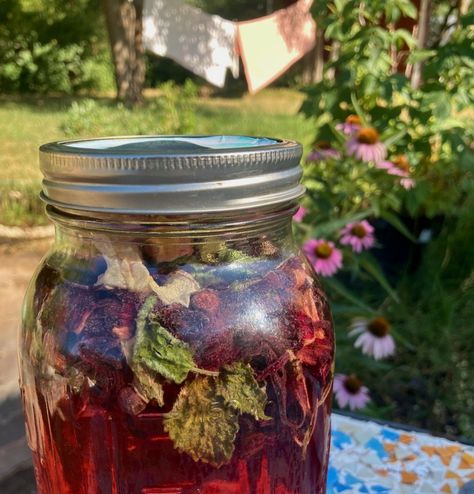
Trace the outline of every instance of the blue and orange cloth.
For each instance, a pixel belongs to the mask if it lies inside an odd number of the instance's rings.
[[[355,493],[374,494],[457,494],[461,487],[470,480],[474,480],[474,447],[417,432],[407,432],[371,422],[334,414],[332,414],[332,437],[330,461],[327,486],[327,494],[351,494]]]

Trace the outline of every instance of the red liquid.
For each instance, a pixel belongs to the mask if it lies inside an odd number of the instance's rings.
[[[319,494],[325,492],[325,475],[329,444],[329,398],[319,407],[316,425],[305,455],[285,428],[274,424],[266,424],[250,436],[243,423],[236,441],[236,448],[231,462],[217,469],[200,462],[194,462],[188,455],[179,453],[163,430],[162,413],[150,410],[133,417],[116,407],[85,405],[82,400],[72,400],[60,406],[63,417],[57,412],[49,417],[43,397],[39,396],[41,435],[38,439],[43,445],[43,454],[33,454],[39,494],[258,494]]]
[[[331,318],[323,295],[300,260],[293,258],[250,285],[203,290],[193,297],[188,308],[175,304],[157,308],[161,325],[193,349],[196,365],[211,372],[234,362],[243,362],[250,367],[259,386],[265,385],[267,419],[258,420],[248,413],[239,414],[239,430],[235,438],[233,454],[219,468],[195,459],[185,452],[180,452],[164,430],[163,419],[177,401],[181,388],[197,377],[190,371],[183,384],[177,385],[168,380],[164,382],[164,406],[159,408],[156,401],[144,402],[134,390],[134,372],[125,357],[123,343],[133,339],[138,308],[144,301],[134,294],[68,283],[55,292],[38,291],[35,323],[24,331],[23,349],[22,389],[29,443],[33,453],[38,494],[324,494],[329,447],[333,344]],[[211,312],[216,296],[219,303],[217,311]]]

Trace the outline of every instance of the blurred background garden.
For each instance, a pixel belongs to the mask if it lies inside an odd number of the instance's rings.
[[[249,134],[296,139],[304,145],[304,182],[308,190],[294,224],[299,243],[306,246],[330,296],[337,334],[337,371],[350,394],[365,393],[363,415],[414,425],[437,433],[474,438],[474,161],[472,145],[474,109],[473,11],[468,0],[314,1],[310,9],[317,26],[314,47],[267,88],[250,95],[244,77],[228,78],[223,89],[214,87],[170,59],[151,54],[137,40],[142,2],[78,0],[0,0],[0,225],[7,228],[45,225],[48,221],[38,196],[41,182],[36,149],[42,143],[64,138],[133,134]],[[252,19],[292,5],[292,1],[262,1],[190,0],[185,2],[233,21]],[[134,47],[133,57],[110,51],[121,35]],[[115,14],[126,35],[112,32],[107,22]],[[346,404],[336,395],[335,407]],[[130,71],[134,73],[127,83],[122,82]],[[126,37],[132,23],[133,36]]]

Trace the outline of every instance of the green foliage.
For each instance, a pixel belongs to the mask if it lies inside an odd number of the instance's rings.
[[[265,387],[261,388],[254,377],[252,368],[247,364],[237,363],[222,370],[216,384],[216,393],[224,399],[225,403],[236,409],[241,413],[246,413],[252,415],[258,420],[270,419],[265,414],[265,407],[267,403],[267,399]]]
[[[333,3],[317,2],[314,11],[318,25],[324,28],[328,51],[338,50],[337,58],[327,63],[325,77],[322,82],[306,89],[307,97],[302,108],[304,114],[314,119],[318,139],[333,140],[332,123],[343,120],[350,113],[357,113],[365,124],[379,129],[392,154],[407,154],[421,185],[392,208],[398,210],[404,205],[413,216],[423,211],[430,216],[455,210],[467,192],[472,171],[469,145],[474,133],[471,114],[464,109],[474,100],[474,66],[470,53],[474,31],[469,28],[458,27],[446,44],[425,50],[417,50],[411,34],[388,24],[389,28],[382,27],[383,15],[387,23],[397,21],[401,15],[414,17],[413,5],[407,1],[372,2],[365,4],[350,0],[341,0]],[[408,58],[408,62],[425,60],[422,87],[414,89],[409,78],[404,75],[399,61]],[[467,163],[470,173],[458,166],[460,162]],[[394,143],[389,137],[399,135]]]
[[[32,91],[37,92],[58,91],[66,93],[70,92],[77,88],[76,83],[81,84],[81,60],[83,53],[83,48],[78,45],[70,45],[64,48],[59,48],[55,40],[45,44],[35,42],[30,45],[26,40],[19,40],[15,47],[3,52],[3,61],[0,71],[0,87],[7,91]]]
[[[112,135],[163,134],[179,134],[192,133],[195,127],[195,107],[196,87],[191,81],[187,81],[183,87],[178,87],[172,82],[164,83],[160,88],[159,96],[137,108],[129,109],[122,104],[101,102],[97,100],[87,99],[73,103],[61,126],[63,132],[69,137],[86,136]]]
[[[267,403],[265,388],[261,388],[257,382],[249,365],[241,363],[237,363],[220,370],[217,377],[206,377],[198,376],[192,381],[187,380],[184,384],[172,409],[165,417],[164,426],[176,448],[188,454],[196,461],[200,460],[218,467],[226,463],[231,459],[234,449],[234,441],[239,428],[239,414],[247,413],[252,415],[258,420],[266,420],[270,418],[266,416],[264,411]]]
[[[111,89],[111,77],[106,77],[104,72],[110,70],[110,59],[101,11],[93,0],[64,1],[56,0],[49,1],[41,0],[0,0],[0,91],[39,92],[47,92],[52,91],[68,93],[83,89]],[[96,68],[101,75],[97,77]]]
[[[204,377],[199,377],[192,381],[184,384],[172,409],[165,418],[164,427],[177,449],[190,455],[194,461],[202,461],[218,467],[226,463],[231,459],[234,449],[234,440],[239,429],[238,414],[236,410],[228,405],[220,398],[216,396],[215,385],[211,379]]]
[[[193,358],[191,350],[186,343],[176,338],[158,323],[149,317],[150,311],[156,302],[156,297],[150,297],[142,308],[137,319],[137,332],[131,362],[133,368],[142,371],[137,374],[139,379],[141,375],[158,375],[177,383],[182,383],[186,378],[189,372],[196,367]],[[143,382],[144,386],[148,388],[147,382]]]
[[[47,224],[47,219],[44,213],[44,206],[39,197],[39,193],[41,188],[38,183],[20,182],[6,182],[0,185],[0,224],[5,225],[11,225],[34,226]]]
[[[474,219],[472,199],[459,213],[457,219],[449,218],[444,222],[441,233],[426,249],[416,273],[405,274],[397,288],[401,303],[396,305],[386,304],[384,311],[394,328],[392,332],[398,344],[397,352],[391,361],[373,362],[352,348],[353,340],[348,338],[347,331],[338,331],[338,371],[345,373],[356,373],[362,377],[371,391],[373,403],[365,412],[375,417],[393,419],[431,430],[474,438],[472,417],[474,390],[474,346],[472,336],[472,322],[474,318],[474,256],[472,250],[474,239]],[[351,315],[361,315],[360,308],[351,313],[335,314],[340,330],[349,324]]]
[[[367,218],[375,225],[390,225],[410,240],[397,248],[406,250],[402,264],[396,267],[386,265],[384,258],[392,247],[383,242],[382,232],[376,229],[375,236],[381,241],[370,256],[367,252],[358,254],[344,248],[344,270],[335,277],[324,280],[332,301],[338,334],[338,371],[360,375],[371,391],[373,403],[366,411],[374,416],[401,420],[438,431],[470,436],[474,434],[468,412],[472,410],[474,349],[471,342],[474,258],[472,252],[474,172],[473,137],[474,65],[472,59],[473,29],[469,14],[448,27],[458,8],[445,2],[435,2],[428,46],[419,50],[410,32],[399,28],[398,21],[406,25],[418,15],[410,0],[361,2],[350,0],[337,0],[330,2],[316,1],[312,10],[319,26],[323,31],[328,55],[322,81],[304,89],[306,96],[301,111],[315,126],[315,142],[326,141],[340,153],[340,158],[329,158],[306,164],[304,178],[309,193],[304,204],[309,211],[298,231],[301,240],[310,237],[329,238],[337,242],[340,230],[346,224]],[[390,175],[372,163],[349,157],[346,150],[348,138],[334,128],[349,115],[358,115],[362,125],[377,129],[392,161],[403,155],[409,168],[406,173],[416,186],[407,191],[400,184],[400,177]],[[374,361],[353,348],[354,341],[345,330],[355,316],[370,318],[381,314],[390,321],[398,352],[391,361]],[[435,219],[443,224],[439,232],[428,226],[436,238],[426,247],[415,244],[422,224],[432,225]],[[417,62],[422,64],[421,84],[414,84],[409,72]],[[407,220],[416,230],[404,226]],[[395,269],[396,276],[386,276]]]

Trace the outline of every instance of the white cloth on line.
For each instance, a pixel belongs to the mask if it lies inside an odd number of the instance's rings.
[[[236,47],[236,24],[216,15],[210,15],[199,9],[186,4],[179,0],[145,0],[143,16],[143,40],[145,49],[158,55],[168,57],[205,79],[212,84],[219,87],[224,87],[227,69],[231,70],[233,77],[237,78],[239,74],[239,59]]]

